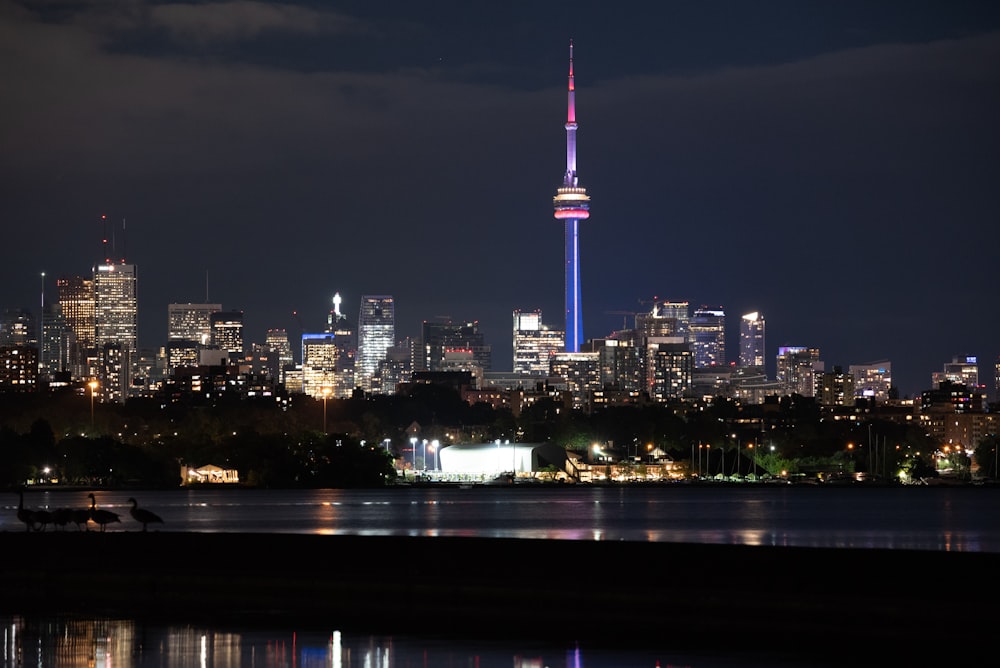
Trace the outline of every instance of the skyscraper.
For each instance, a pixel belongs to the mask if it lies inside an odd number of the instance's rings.
[[[712,309],[703,308],[695,310],[688,326],[691,349],[694,356],[694,368],[705,368],[717,366],[725,366],[726,362],[725,343],[725,312],[721,309]]]
[[[245,351],[243,332],[244,311],[217,311],[210,314],[211,340],[212,345],[228,352],[231,361],[238,361],[244,357]]]
[[[565,352],[578,352],[583,339],[579,246],[578,233],[580,221],[589,218],[589,197],[578,181],[576,159],[576,131],[574,75],[573,64],[573,45],[571,40],[569,58],[568,99],[566,130],[566,169],[562,185],[553,200],[555,219],[564,221],[565,233]]]
[[[753,368],[764,370],[765,360],[764,356],[765,348],[765,320],[759,312],[752,312],[742,316],[740,321],[739,362],[739,367],[746,369]]]
[[[543,376],[549,374],[551,357],[564,349],[564,332],[552,330],[543,324],[541,311],[525,312],[514,310],[513,315],[513,373]]]
[[[387,350],[395,344],[394,297],[386,295],[367,295],[362,297],[359,311],[358,328],[358,349],[355,367],[356,381],[364,391],[371,391],[372,380],[378,369],[380,362],[386,358]]]
[[[123,263],[114,264],[109,261],[96,267],[93,280],[95,313],[94,326],[95,345],[101,358],[101,375],[102,383],[100,391],[105,400],[121,402],[127,397],[131,381],[132,366],[137,356],[137,278],[135,265]]]
[[[422,327],[421,360],[415,360],[415,370],[436,372],[445,370],[447,353],[461,350],[471,352],[482,371],[487,372],[492,370],[492,346],[486,343],[483,333],[479,331],[478,321],[455,323],[448,318],[438,322],[424,321]]]
[[[203,346],[210,345],[212,334],[212,314],[222,311],[222,304],[210,304],[174,303],[168,305],[168,341],[191,341]]]

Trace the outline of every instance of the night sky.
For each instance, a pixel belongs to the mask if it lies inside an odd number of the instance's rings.
[[[552,198],[564,172],[568,41],[575,41],[579,176],[592,198],[590,220],[580,224],[585,338],[606,336],[655,297],[726,309],[732,360],[740,314],[759,309],[766,317],[768,361],[783,344],[818,347],[828,369],[889,358],[902,395],[914,395],[954,356],[978,355],[982,382],[989,383],[1000,346],[997,286],[1000,210],[1000,2],[767,1],[559,2],[173,2],[0,0],[0,211],[5,231],[0,306],[39,309],[42,271],[51,302],[57,275],[87,275],[103,255],[101,214],[127,227],[114,238],[139,273],[140,344],[152,348],[165,343],[167,303],[209,301],[245,311],[247,341],[262,342],[267,327],[320,332],[336,291],[353,319],[362,294],[395,295],[398,337],[418,335],[423,319],[478,320],[494,350],[494,370],[510,370],[511,311],[541,309],[548,325],[563,328],[563,226],[552,218]]]

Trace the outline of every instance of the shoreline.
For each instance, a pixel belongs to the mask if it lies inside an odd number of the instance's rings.
[[[638,646],[652,640],[693,648],[748,648],[781,638],[782,647],[802,649],[844,640],[896,648],[917,641],[928,624],[961,612],[963,635],[989,637],[993,623],[991,614],[965,614],[979,603],[996,601],[1000,588],[989,575],[1000,565],[998,553],[952,552],[525,539],[142,532],[96,532],[0,533],[0,612],[12,614],[110,616],[173,623],[340,627],[348,630],[399,633],[497,634],[546,639],[585,639],[614,646]],[[966,582],[981,573],[983,582]]]

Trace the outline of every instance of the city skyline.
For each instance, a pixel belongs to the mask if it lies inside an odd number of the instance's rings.
[[[321,332],[331,294],[340,291],[350,314],[363,294],[393,294],[398,336],[417,336],[424,319],[478,320],[499,368],[509,365],[511,310],[561,312],[563,232],[551,219],[552,176],[563,169],[566,43],[576,44],[577,83],[586,93],[586,132],[580,137],[587,186],[598,191],[601,205],[581,239],[585,338],[605,337],[653,296],[726,309],[729,340],[740,315],[758,310],[767,316],[767,364],[780,346],[818,347],[829,368],[889,358],[902,393],[913,395],[953,356],[975,355],[990,366],[1000,351],[991,282],[981,275],[998,245],[993,189],[1000,171],[996,118],[1000,109],[1000,9],[977,1],[914,7],[909,3],[670,3],[610,7],[589,3],[476,7],[446,2],[429,9],[401,3],[365,8],[329,3],[150,3],[146,12],[85,2],[68,5],[0,0],[1,66],[11,73],[0,118],[5,150],[0,213],[9,223],[0,305],[39,312],[40,274],[47,274],[47,302],[53,302],[57,277],[87,276],[102,257],[100,216],[129,221],[128,260],[139,268],[139,340],[144,348],[165,344],[167,304],[214,302],[246,313],[246,340],[261,342],[267,329]]]

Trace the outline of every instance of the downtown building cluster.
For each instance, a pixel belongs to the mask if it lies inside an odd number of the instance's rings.
[[[40,318],[25,309],[6,309],[0,322],[0,392],[32,392],[72,385],[107,402],[122,402],[130,397],[157,396],[169,401],[191,396],[290,396],[298,394],[321,399],[395,393],[411,383],[443,383],[457,388],[469,402],[483,402],[517,411],[541,397],[555,398],[571,409],[590,411],[602,406],[693,401],[720,396],[755,405],[788,395],[812,397],[825,406],[853,406],[860,398],[875,406],[895,401],[890,360],[827,368],[816,346],[783,346],[777,349],[773,377],[766,372],[765,319],[760,312],[740,315],[737,355],[727,355],[726,316],[723,307],[693,307],[686,301],[651,300],[646,311],[624,313],[622,328],[602,338],[584,338],[579,240],[581,222],[590,219],[590,197],[577,173],[577,123],[573,53],[570,47],[566,124],[566,170],[553,198],[553,217],[564,226],[565,322],[562,330],[545,325],[540,311],[513,310],[511,372],[493,370],[492,350],[476,322],[423,321],[419,337],[399,339],[396,334],[396,304],[393,295],[361,295],[354,318],[347,317],[340,294],[335,294],[323,331],[304,332],[294,341],[285,329],[268,329],[264,342],[245,343],[244,313],[213,302],[168,304],[167,344],[152,352],[138,347],[137,267],[110,251],[106,232],[104,257],[87,276],[64,276],[56,280],[57,300],[46,303],[43,273]],[[924,393],[921,404],[950,406],[958,412],[976,412],[986,406],[976,357],[959,357],[931,376],[934,389]],[[998,361],[994,386],[1000,390],[1000,365]]]

